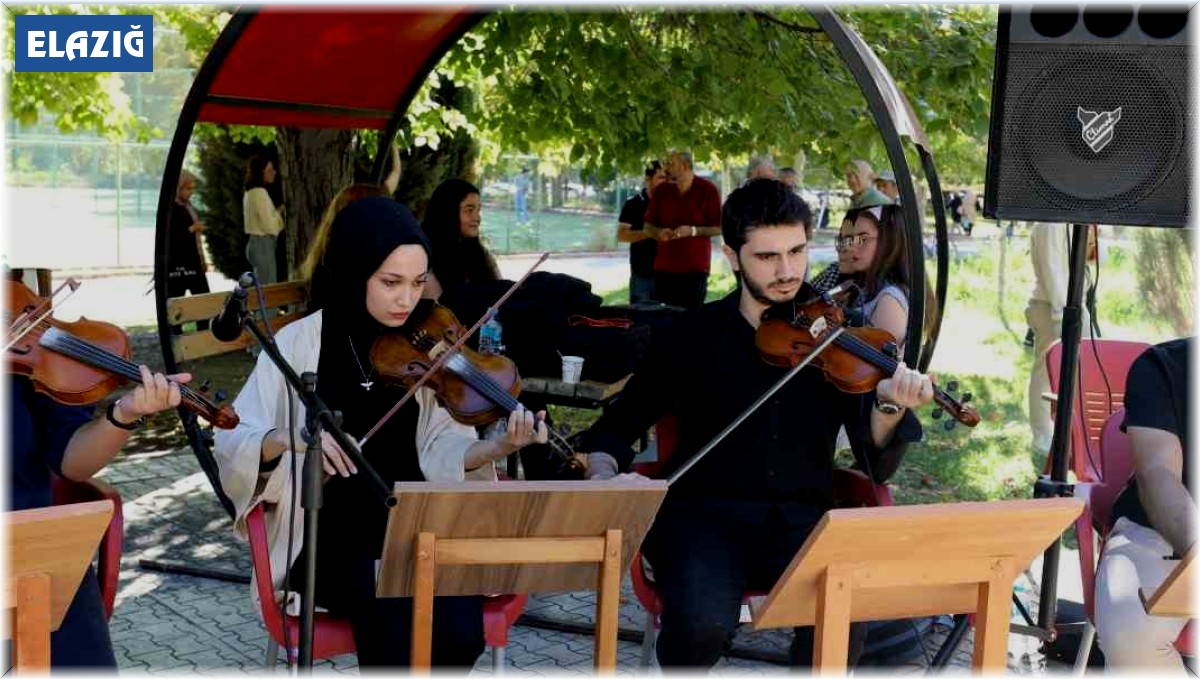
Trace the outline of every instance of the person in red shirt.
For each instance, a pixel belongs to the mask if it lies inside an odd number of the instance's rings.
[[[694,175],[692,157],[690,151],[672,151],[667,156],[666,169],[668,181],[652,191],[645,217],[644,231],[659,241],[654,267],[654,299],[666,304],[687,308],[697,308],[705,302],[711,258],[711,238],[721,234],[721,195],[714,183]]]

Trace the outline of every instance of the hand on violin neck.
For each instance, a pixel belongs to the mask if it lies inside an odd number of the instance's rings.
[[[497,443],[508,451],[506,455],[516,451],[528,445],[536,443],[543,444],[547,443],[549,435],[548,427],[545,421],[546,411],[538,411],[536,415],[532,412],[523,408],[518,408],[508,416],[506,433]]]
[[[933,400],[934,392],[932,382],[930,377],[907,367],[903,362],[899,362],[895,371],[891,377],[881,380],[876,387],[876,396],[879,401],[891,403],[906,408],[914,408],[928,404]]]
[[[146,365],[139,365],[142,383],[129,393],[121,397],[117,402],[115,415],[120,419],[132,422],[141,417],[151,415],[167,409],[177,407],[181,401],[180,385],[185,384],[192,379],[191,373],[180,373],[167,376],[161,373],[152,373]]]

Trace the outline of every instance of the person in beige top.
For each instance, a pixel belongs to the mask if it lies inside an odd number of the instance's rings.
[[[343,413],[342,429],[352,438],[359,441],[404,394],[403,387],[384,383],[370,356],[374,339],[418,324],[433,304],[421,297],[429,272],[429,245],[409,209],[388,197],[368,197],[347,205],[333,221],[323,261],[328,270],[330,302],[325,308],[281,329],[276,340],[280,351],[298,373],[311,370],[317,374],[317,393],[330,408]],[[303,514],[297,491],[304,444],[300,432],[305,416],[297,398],[289,414],[287,389],[280,373],[264,353],[233,405],[241,419],[236,429],[216,432],[214,448],[223,489],[236,508],[234,532],[245,538],[247,514],[258,504],[265,505],[274,590],[303,591],[304,569],[288,567],[304,563]],[[360,667],[409,665],[411,599],[375,598],[375,570],[382,551],[388,512],[345,453],[326,432],[322,438],[325,478],[323,504],[318,520],[316,604],[351,621]],[[495,480],[493,463],[531,443],[546,443],[548,433],[543,414],[519,410],[511,415],[503,437],[481,442],[472,427],[455,422],[425,386],[363,445],[363,455],[385,482]],[[484,648],[481,597],[439,597],[434,604],[433,664],[470,668]]]
[[[1045,357],[1053,343],[1061,338],[1063,314],[1067,300],[1070,266],[1070,226],[1062,223],[1034,223],[1030,232],[1030,253],[1033,266],[1034,282],[1025,312],[1028,327],[1033,330],[1035,342],[1027,398],[1033,448],[1040,453],[1049,452],[1053,434],[1053,424],[1050,405],[1043,397],[1050,389],[1050,377]],[[1089,310],[1086,305],[1082,308],[1081,323],[1083,327],[1082,338],[1091,338],[1089,330],[1091,326]],[[1094,229],[1089,229],[1089,266],[1095,265],[1098,260],[1095,249]],[[1087,281],[1091,281],[1093,276],[1089,273]]]
[[[246,256],[260,283],[265,284],[278,282],[276,262],[276,239],[284,227],[282,207],[276,209],[266,187],[276,181],[277,173],[271,161],[255,155],[248,161],[244,186],[243,207],[243,227],[247,235]]]

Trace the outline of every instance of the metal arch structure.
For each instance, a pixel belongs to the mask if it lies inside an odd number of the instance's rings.
[[[445,54],[490,11],[480,7],[444,7],[384,12],[371,8],[331,11],[269,5],[258,9],[239,9],[226,25],[198,71],[184,103],[167,157],[157,209],[154,283],[159,338],[167,373],[179,370],[172,346],[166,294],[169,216],[186,151],[197,122],[232,124],[381,130],[380,144],[373,171],[380,178],[386,154],[418,89]],[[827,6],[810,6],[809,10],[835,47],[863,93],[884,143],[901,192],[909,245],[909,262],[913,277],[904,361],[925,371],[931,359],[945,307],[948,270],[948,236],[943,202],[934,162],[923,129],[891,75],[865,42]],[[935,217],[937,248],[937,314],[924,347],[925,273],[923,238],[915,188],[900,136],[914,141],[930,188]],[[225,509],[232,515],[234,507],[222,491],[215,461],[194,414],[178,411],[195,454]]]
[[[848,28],[830,8],[811,8],[810,12],[837,49],[843,61],[854,76],[867,102],[882,137],[901,192],[901,200],[907,233],[909,265],[912,276],[904,361],[924,372],[929,365],[940,330],[948,283],[948,234],[940,184],[928,140],[906,97],[901,93],[890,73],[860,36]],[[937,310],[927,343],[922,347],[925,306],[925,268],[922,223],[914,184],[900,136],[908,137],[916,146],[930,189],[935,218],[937,277],[935,292]]]

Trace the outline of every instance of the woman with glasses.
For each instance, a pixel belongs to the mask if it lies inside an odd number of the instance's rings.
[[[906,255],[907,241],[901,207],[897,205],[882,205],[851,209],[843,221],[836,243],[838,254],[838,282],[851,280],[859,287],[859,294],[852,309],[858,324],[885,329],[896,337],[898,348],[902,348],[906,338],[911,278]]]

